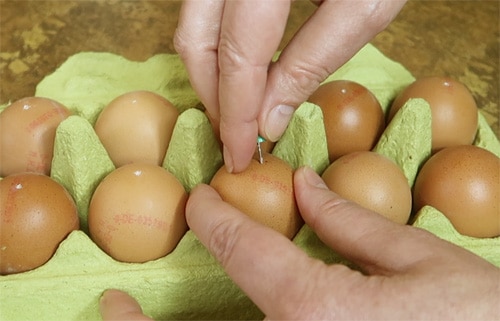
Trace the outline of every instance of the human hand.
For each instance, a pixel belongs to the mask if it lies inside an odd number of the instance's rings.
[[[224,146],[224,161],[229,171],[239,172],[247,167],[255,150],[255,144],[258,133],[270,141],[276,141],[283,133],[295,109],[310,96],[323,80],[343,64],[392,21],[407,0],[376,0],[348,1],[332,0],[314,1],[319,7],[288,44],[274,64],[270,63],[282,39],[290,9],[291,1],[219,0],[184,0],[174,40],[175,47],[186,66],[192,85],[206,108],[216,129],[220,128],[220,136]]]
[[[440,239],[424,230],[398,224],[341,198],[327,189],[320,177],[309,168],[301,168],[295,172],[294,182],[297,201],[305,222],[314,230],[324,243],[360,267],[363,273],[338,264],[329,265],[308,256],[288,239],[271,229],[259,224],[221,200],[218,194],[208,186],[202,184],[193,190],[187,205],[187,220],[191,228],[201,241],[220,262],[227,273],[234,281],[265,314],[268,319],[461,319],[500,320],[500,307],[497,300],[500,295],[500,269],[468,251]],[[111,316],[110,309],[104,308],[105,315]]]
[[[99,305],[100,307],[100,313],[104,321],[152,321],[152,319],[144,315],[138,302],[127,293],[116,289],[109,289],[104,292],[100,299]]]

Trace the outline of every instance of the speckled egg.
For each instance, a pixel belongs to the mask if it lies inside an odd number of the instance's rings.
[[[402,224],[406,224],[410,216],[412,208],[412,199],[411,190],[407,179],[400,167],[392,160],[380,154],[370,151],[360,151],[351,153],[343,156],[335,161],[323,172],[322,177],[329,189],[343,197],[355,202],[368,209],[372,210],[393,221]]]
[[[444,148],[432,156],[422,167],[417,176],[414,187],[414,197],[415,209],[418,210],[426,205],[432,206],[444,214],[450,221],[459,233],[474,237],[495,237],[500,235],[500,158],[485,149],[472,145],[463,145]]]

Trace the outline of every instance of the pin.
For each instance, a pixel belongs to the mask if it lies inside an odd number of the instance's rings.
[[[259,135],[257,139],[257,145],[259,156],[259,163],[262,164],[264,163],[263,155],[262,154],[261,143],[266,141],[265,140],[265,139]]]

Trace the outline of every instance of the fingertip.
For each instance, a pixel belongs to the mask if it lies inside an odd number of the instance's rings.
[[[225,168],[228,173],[232,173],[234,169],[233,164],[233,159],[231,154],[229,151],[228,147],[225,145],[223,147],[223,156],[224,164]]]
[[[206,201],[209,199],[220,199],[220,197],[216,191],[210,186],[206,184],[198,184],[191,190],[186,206],[186,219],[189,226],[191,227],[191,222],[196,219],[196,216],[206,208]]]
[[[232,117],[221,117],[220,126],[221,139],[223,143],[223,152],[224,162],[226,169],[229,173],[238,173],[244,171],[249,165],[256,150],[258,134],[257,115],[252,115],[248,118],[243,120]]]
[[[328,188],[320,176],[309,166],[302,166],[295,171],[294,176],[294,190],[297,203],[302,217],[308,225],[313,226],[316,218],[320,213],[316,205],[323,199],[331,197],[330,193],[332,193]],[[322,193],[327,192],[326,195]],[[317,201],[312,202],[313,199]]]
[[[237,147],[230,147],[229,145],[225,144],[223,148],[223,155],[225,168],[228,173],[239,173],[244,171],[249,165],[251,161],[255,151],[256,145],[256,135],[255,138],[251,140],[254,143],[246,143],[242,138]]]
[[[99,300],[99,308],[103,321],[121,320],[140,321],[152,320],[152,319],[144,315],[141,307],[138,302],[127,293],[123,291],[115,289],[109,289],[104,291]]]
[[[282,136],[286,129],[293,115],[295,108],[291,106],[281,104],[272,108],[267,115],[264,125],[263,131],[266,137],[271,141],[276,142]]]
[[[311,167],[307,166],[303,166],[296,170],[295,177],[296,182],[294,183],[301,185],[307,185],[314,188],[318,188],[328,190],[328,187],[318,173],[315,172]]]

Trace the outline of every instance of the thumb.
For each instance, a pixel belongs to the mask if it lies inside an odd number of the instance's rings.
[[[309,97],[324,80],[353,56],[378,33],[386,27],[394,18],[404,4],[405,0],[391,1],[322,1],[319,7],[294,36],[284,49],[277,60],[270,67],[261,112],[258,119],[259,127],[259,132],[269,140],[277,141],[284,132],[291,117],[293,110]]]
[[[101,297],[99,303],[100,312],[103,320],[106,321],[110,321],[114,320],[119,321],[127,320],[132,321],[152,321],[152,319],[144,315],[140,306],[137,301],[126,293],[119,290],[111,289],[105,291]]]
[[[377,213],[362,207],[353,202],[349,201],[330,191],[322,180],[311,168],[304,167],[297,170],[294,177],[295,192],[298,206],[305,221],[327,245],[368,272],[373,273],[390,275],[410,268],[423,259],[436,256],[437,249],[442,247],[438,239],[431,234],[407,225],[401,225],[393,222]]]

